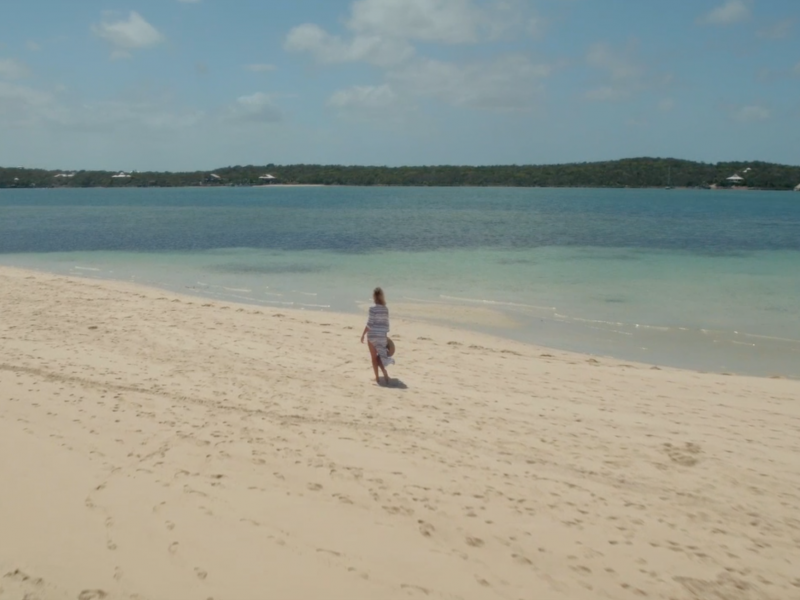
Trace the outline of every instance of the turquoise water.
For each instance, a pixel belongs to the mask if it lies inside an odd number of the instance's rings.
[[[702,370],[800,377],[800,195],[781,193],[639,190],[277,188],[269,189],[161,190],[48,190],[0,192],[0,263],[82,276],[121,279],[220,299],[310,310],[361,311],[375,284],[385,287],[394,316],[420,317],[562,349]]]

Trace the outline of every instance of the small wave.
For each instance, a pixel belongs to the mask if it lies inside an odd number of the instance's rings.
[[[326,309],[332,308],[330,307],[332,306],[328,305],[310,304],[298,303],[298,306],[304,307],[315,308],[328,308]]]
[[[102,269],[87,267],[76,266],[72,268],[75,270],[82,271],[96,272],[100,272],[101,270]]]
[[[408,301],[429,304],[447,305],[448,303],[432,299],[422,299],[411,297],[406,296],[401,299]]]
[[[538,310],[555,311],[556,307],[550,307],[524,304],[520,303],[506,302],[482,299],[464,298],[444,295],[440,295],[440,298],[447,300],[484,304],[496,306],[503,306],[515,308],[533,309]]]
[[[636,328],[667,332],[672,331],[676,328],[667,327],[663,326],[647,325],[635,324]]]
[[[231,298],[241,300],[243,300],[249,303],[253,301],[253,298],[248,296],[242,296],[235,294],[220,294],[221,297],[227,298]]]
[[[631,333],[613,329],[608,329],[594,326],[590,325],[587,325],[586,328],[589,329],[603,332],[604,333],[613,333],[630,337],[634,335]]]
[[[293,306],[294,304],[295,303],[289,302],[274,301],[268,300],[263,300],[259,302],[261,303],[260,304],[270,305],[281,306]]]
[[[252,290],[244,288],[232,288],[225,287],[221,288],[227,291],[243,293],[252,293]]]
[[[779,337],[775,336],[770,336],[758,334],[753,334],[737,332],[733,332],[739,335],[751,338],[767,340],[786,342],[800,344],[800,340],[788,338]]]
[[[586,319],[578,317],[572,317],[565,315],[559,315],[565,318],[576,322],[589,323],[600,324],[618,326],[625,326],[625,323],[591,319]]]

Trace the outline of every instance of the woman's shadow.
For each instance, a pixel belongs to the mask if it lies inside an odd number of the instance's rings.
[[[401,380],[396,378],[389,378],[387,383],[382,381],[380,385],[385,388],[405,390],[409,389],[407,385]]]

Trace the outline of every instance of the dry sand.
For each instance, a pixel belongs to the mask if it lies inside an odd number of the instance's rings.
[[[346,315],[288,312],[189,298],[123,284],[0,268],[0,598],[5,599],[385,600],[398,598],[544,600],[550,599],[787,600],[800,598],[800,386],[798,382],[664,370],[548,350],[466,332],[404,321],[393,312],[393,334],[399,350],[391,389],[374,385],[365,347],[358,343],[364,320]]]

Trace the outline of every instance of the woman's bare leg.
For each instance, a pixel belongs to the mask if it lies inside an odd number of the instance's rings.
[[[380,384],[378,368],[380,363],[377,352],[372,343],[368,341],[368,346],[375,376],[376,383]]]
[[[386,385],[389,385],[389,376],[385,368],[382,363],[380,357],[377,357],[377,361],[378,365],[383,373],[385,380]],[[376,373],[377,375],[377,370]]]

